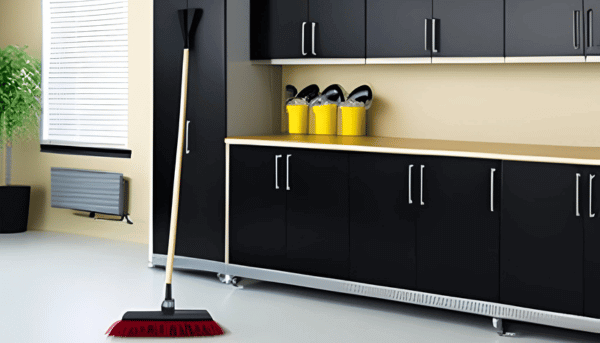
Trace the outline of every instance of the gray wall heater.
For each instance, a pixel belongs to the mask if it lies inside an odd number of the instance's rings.
[[[97,213],[125,217],[128,213],[127,209],[128,187],[128,183],[120,173],[103,172],[75,169],[55,168],[51,168],[51,207],[58,208],[71,209],[80,211],[91,212],[90,217]]]

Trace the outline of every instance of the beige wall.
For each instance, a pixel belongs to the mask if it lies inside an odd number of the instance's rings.
[[[349,92],[358,86],[367,83],[372,87],[375,99],[368,116],[369,135],[378,136],[534,144],[583,146],[600,147],[600,64],[494,64],[472,65],[382,65],[334,66],[283,66],[283,87],[290,83],[300,89],[314,82],[323,89],[332,83],[339,83]],[[282,120],[283,132],[288,128],[285,116]]]
[[[52,154],[39,152],[39,143],[37,139],[29,143],[16,143],[13,149],[13,184],[24,184],[32,186],[32,194],[29,221],[29,230],[57,231],[143,243],[148,243],[148,233],[150,224],[152,133],[152,1],[146,0],[129,0],[129,7],[129,140],[128,145],[132,152],[132,159],[126,159]],[[123,173],[125,177],[130,179],[130,217],[135,224],[97,220],[74,215],[72,210],[50,208],[50,167],[76,168]],[[9,44],[29,46],[28,52],[40,58],[42,38],[40,0],[0,0],[0,46],[4,47]],[[0,167],[4,169],[4,164],[0,162]]]

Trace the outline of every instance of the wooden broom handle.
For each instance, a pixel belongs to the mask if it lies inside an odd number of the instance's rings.
[[[188,75],[189,53],[189,49],[183,49],[183,63],[182,74],[181,97],[177,146],[173,192],[170,225],[169,243],[168,250],[166,272],[166,284],[171,284],[172,280],[173,266],[175,251],[179,200],[182,158],[185,133],[187,94]]]

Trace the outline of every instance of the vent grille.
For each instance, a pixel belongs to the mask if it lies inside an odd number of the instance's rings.
[[[43,48],[42,71],[43,113],[41,136],[42,144],[54,144],[99,147],[126,147],[128,134],[128,0],[43,0]]]
[[[82,211],[108,214],[122,216],[126,214],[125,197],[125,184],[123,178],[124,174],[73,169],[55,168],[51,168],[51,207],[77,210]]]

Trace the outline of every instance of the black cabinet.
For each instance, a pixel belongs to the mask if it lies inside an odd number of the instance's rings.
[[[504,0],[413,0],[403,1],[383,0],[367,0],[367,58],[404,57],[504,57]]]
[[[495,160],[440,157],[423,157],[415,167],[420,184],[414,192],[421,212],[417,220],[417,285],[419,290],[439,294],[469,298],[478,300],[497,301],[499,284],[500,196],[500,162]]]
[[[491,160],[373,154],[350,154],[350,279],[354,281],[419,290],[439,294],[463,297],[480,300],[498,301],[499,282],[500,174],[500,161]]]
[[[585,51],[586,55],[600,55],[600,0],[584,0],[584,11],[582,14],[583,27],[584,31],[583,37],[584,37],[583,43],[585,47]]]
[[[431,57],[430,38],[430,27],[428,27],[433,11],[432,0],[408,0],[404,1],[392,0],[367,0],[366,20],[367,30],[366,44],[367,48],[367,58],[417,57]]]
[[[287,262],[290,271],[319,276],[325,276],[345,279],[348,275],[349,262],[348,183],[348,153],[343,153],[315,150],[293,149],[285,152],[283,156],[286,160],[286,166],[289,170],[289,183],[285,179],[285,187],[289,187],[287,194]]]
[[[189,67],[186,143],[182,163],[181,185],[177,233],[176,255],[224,262],[225,153],[223,140],[226,136],[225,63],[225,5],[223,1],[195,0],[162,0],[154,2],[154,86],[153,211],[153,250],[155,254],[166,254],[169,233],[179,114],[183,44],[177,10],[186,8],[203,8],[203,15],[197,30],[195,45],[196,49],[190,50]]]
[[[309,53],[310,57],[319,58],[365,58],[365,38],[366,34],[365,25],[365,0],[309,0],[309,9],[310,41],[311,44]]]
[[[348,155],[344,153],[297,149],[232,146],[230,156],[230,263],[277,269],[311,275],[338,278],[348,278],[349,237],[348,228]]]
[[[502,303],[544,310],[579,315],[583,315],[583,241],[584,189],[585,185],[584,168],[572,165],[504,161],[503,166],[503,176],[500,255],[501,259],[501,272],[500,299]]]
[[[433,19],[435,23],[435,28],[432,22],[432,32],[436,35],[433,44],[433,57],[504,57],[504,0],[433,0]]]
[[[582,0],[505,0],[506,16],[506,35],[505,40],[506,56],[583,56],[585,52],[583,34],[583,23],[584,17]]]
[[[418,212],[417,201],[412,199],[410,190],[415,189],[417,178],[409,177],[409,171],[415,171],[415,157],[411,156],[365,153],[352,153],[349,158],[350,168],[350,273],[349,280],[398,288],[416,289],[416,219]]]
[[[257,148],[249,146],[235,146],[230,146],[230,185],[229,240],[230,250],[229,259],[230,263],[279,270],[286,270],[286,191],[284,187],[279,185],[279,175],[285,175],[285,167],[281,158],[280,149],[274,148]]]
[[[365,0],[256,0],[251,2],[251,59],[315,58],[365,58]]]
[[[600,277],[600,236],[600,168],[596,167],[588,167],[581,177],[583,180],[580,196],[581,206],[581,215],[583,218],[584,230],[584,315],[589,317],[600,318]]]
[[[257,60],[264,59],[273,59],[296,58],[304,56],[308,56],[307,34],[309,29],[308,16],[308,0],[252,0],[250,12],[251,18],[251,59]]]

